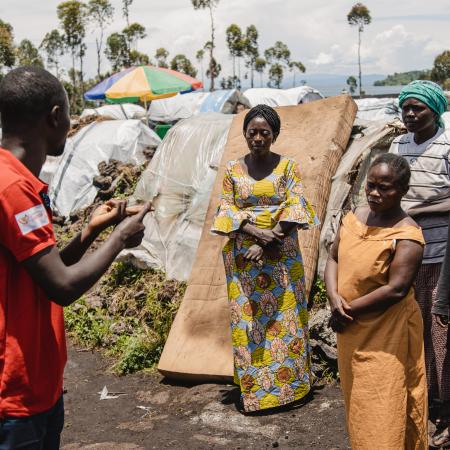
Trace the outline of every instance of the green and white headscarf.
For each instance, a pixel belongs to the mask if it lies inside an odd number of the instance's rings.
[[[410,98],[414,98],[424,103],[437,114],[437,122],[439,126],[443,126],[441,115],[448,109],[448,103],[444,92],[440,86],[432,81],[424,80],[417,80],[410,83],[401,90],[399,97],[399,106],[401,107],[406,100]]]

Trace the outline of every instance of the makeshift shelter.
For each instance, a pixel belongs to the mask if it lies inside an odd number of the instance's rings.
[[[233,375],[230,323],[225,278],[221,250],[226,240],[210,233],[211,221],[217,208],[226,161],[242,156],[247,150],[242,133],[243,113],[234,118],[214,186],[192,272],[190,276],[186,293],[172,327],[158,366],[159,371],[169,377],[200,380],[223,378],[227,379]],[[275,146],[275,151],[293,157],[300,163],[306,195],[316,210],[320,219],[324,218],[333,175],[346,148],[356,112],[356,105],[349,96],[339,96],[299,106],[279,108],[283,128]],[[316,269],[320,228],[301,232],[299,238],[304,260],[308,292]]]
[[[93,116],[118,120],[136,119],[140,119],[145,118],[146,114],[146,110],[141,106],[133,104],[127,103],[114,105],[112,104],[108,105],[104,105],[96,108],[89,108],[84,110],[80,116],[80,120],[90,116]]]
[[[244,92],[244,96],[249,100],[251,107],[261,104],[265,104],[273,107],[282,106],[286,106],[302,104],[317,100],[323,99],[325,97],[317,90],[308,86],[295,87],[295,88],[288,89],[254,88],[248,89]]]
[[[401,110],[399,106],[398,98],[367,98],[363,99],[354,99],[358,107],[357,118],[363,120],[378,121],[383,120],[388,122],[401,117]]]
[[[248,100],[236,89],[230,90],[219,90],[211,92],[194,92],[177,96],[151,103],[149,110],[149,119],[155,122],[171,123],[181,119],[185,119],[201,113],[214,112],[227,114],[231,114],[235,112],[237,104],[241,103],[250,108]]]
[[[140,248],[123,252],[122,257],[133,257],[135,262],[164,270],[169,279],[187,280],[191,271],[210,199],[211,192],[216,178],[218,165],[222,155],[233,116],[216,113],[206,113],[179,122],[170,130],[138,182],[134,195],[136,200],[152,201],[155,211],[147,216],[145,236]]]
[[[59,215],[68,216],[71,212],[90,206],[95,199],[98,189],[92,182],[94,177],[99,174],[98,166],[99,162],[108,162],[113,159],[126,163],[141,164],[145,161],[144,150],[149,149],[155,149],[161,141],[156,134],[139,120],[110,120],[99,122],[95,122],[83,128],[71,138],[67,140],[65,151],[58,162],[53,161],[49,162],[57,167],[53,175],[48,165],[43,168],[44,173],[50,178],[49,195],[52,201],[52,207]]]

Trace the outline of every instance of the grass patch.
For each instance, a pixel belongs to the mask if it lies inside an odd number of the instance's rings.
[[[153,367],[158,361],[186,287],[184,283],[165,279],[164,273],[150,269],[138,269],[126,262],[119,262],[113,264],[108,272],[93,290],[65,310],[66,327],[70,335],[78,344],[91,348],[101,349],[114,358],[115,362],[113,366],[114,371],[119,374],[126,374]]]

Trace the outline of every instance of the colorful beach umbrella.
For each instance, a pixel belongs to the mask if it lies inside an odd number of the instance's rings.
[[[169,69],[151,66],[142,66],[129,68],[115,74],[103,81],[84,94],[85,100],[99,100],[103,99],[110,103],[139,102],[137,101],[148,102],[157,99],[165,98],[173,96],[179,93],[184,93],[199,89],[203,86],[202,82],[195,79],[185,74]]]

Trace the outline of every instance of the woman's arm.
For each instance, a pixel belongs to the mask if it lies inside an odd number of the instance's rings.
[[[436,298],[432,306],[432,313],[434,314],[439,325],[443,327],[447,327],[450,313],[450,227],[449,225],[447,245],[445,257],[442,266],[439,279]]]
[[[423,251],[423,246],[416,241],[404,240],[398,241],[394,257],[389,270],[389,279],[387,284],[363,296],[352,301],[350,307],[350,316],[355,317],[361,314],[372,312],[385,310],[403,299],[408,293],[416,277],[422,261]]]
[[[324,274],[327,293],[332,314],[330,325],[334,331],[342,331],[345,326],[354,319],[348,314],[350,308],[346,301],[338,294],[338,253],[340,241],[340,229],[338,229],[335,239],[330,249]]]

